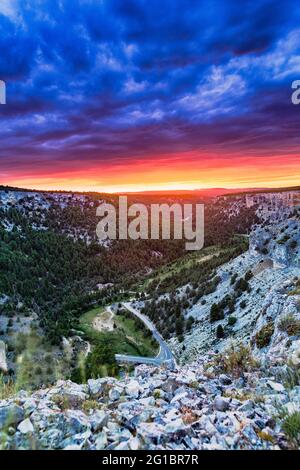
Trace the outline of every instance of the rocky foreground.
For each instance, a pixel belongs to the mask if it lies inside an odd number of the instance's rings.
[[[81,385],[66,381],[61,381],[51,388],[40,390],[31,394],[21,390],[15,397],[0,401],[0,442],[3,449],[105,449],[109,450],[168,449],[189,450],[200,449],[289,449],[298,447],[300,432],[300,387],[294,380],[295,376],[287,366],[272,364],[266,356],[262,357],[259,364],[246,348],[233,350],[222,358],[213,353],[202,358],[198,362],[174,371],[143,366],[137,367],[133,376],[119,380],[112,378],[100,378]]]

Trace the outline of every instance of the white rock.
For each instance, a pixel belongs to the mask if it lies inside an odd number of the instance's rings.
[[[139,399],[139,403],[143,404],[145,406],[154,406],[155,404],[155,400],[153,396],[149,397],[147,397]]]
[[[290,358],[293,365],[295,366],[299,366],[300,364],[300,350],[296,350],[295,353],[294,351]]]
[[[214,408],[218,411],[224,412],[225,411],[229,409],[229,403],[230,403],[229,399],[222,397],[216,397],[214,401]]]
[[[27,418],[19,424],[17,429],[23,434],[32,433],[34,432],[34,429],[32,424],[29,418]]]
[[[138,398],[140,391],[140,386],[138,382],[134,380],[132,380],[126,387],[126,394],[133,398]]]
[[[270,387],[275,391],[281,393],[279,392],[284,392],[285,390],[284,386],[281,384],[270,380],[267,382]]]
[[[168,433],[175,433],[181,430],[185,429],[185,426],[182,419],[180,417],[179,419],[172,421],[165,426],[165,432]]]
[[[109,392],[109,398],[111,401],[115,401],[119,400],[120,396],[120,391],[116,388],[112,388]]]
[[[89,379],[88,382],[89,389],[91,394],[94,395],[99,395],[103,388],[103,380],[101,379],[96,379],[98,380],[93,379]]]
[[[135,437],[129,440],[129,446],[130,450],[139,450],[141,448],[141,444],[140,440],[136,437]]]
[[[102,432],[98,434],[95,444],[97,450],[104,450],[108,443],[107,436],[107,434],[105,432]]]
[[[91,424],[92,430],[96,432],[100,430],[102,430],[103,427],[107,425],[108,420],[108,416],[106,415],[104,411],[99,410],[95,410],[92,415],[91,418],[90,422]]]

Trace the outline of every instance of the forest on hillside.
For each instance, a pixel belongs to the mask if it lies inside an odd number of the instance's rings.
[[[12,206],[0,210],[0,296],[10,299],[0,304],[0,313],[13,316],[16,309],[25,313],[33,311],[38,315],[40,324],[51,341],[58,342],[63,335],[67,335],[71,328],[76,328],[79,316],[89,307],[95,305],[104,305],[118,300],[122,295],[125,299],[130,289],[134,289],[137,283],[159,268],[185,256],[184,241],[172,240],[125,240],[112,242],[106,249],[99,245],[95,238],[87,242],[80,234],[85,233],[94,234],[97,222],[95,207],[91,204],[70,204],[63,207],[53,204],[48,209],[41,207],[28,209],[31,196],[27,196],[19,207]],[[229,217],[225,206],[221,210],[213,205],[207,205],[205,216],[205,245],[228,244],[235,233],[246,233],[254,220],[254,212],[248,211],[241,217]],[[186,281],[197,281],[190,272],[185,272]],[[172,283],[178,286],[179,280],[174,277]],[[99,289],[98,284],[109,287]]]

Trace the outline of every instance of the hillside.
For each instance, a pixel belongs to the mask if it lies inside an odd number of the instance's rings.
[[[1,276],[0,281],[1,361],[10,372],[1,382],[0,425],[3,431],[2,448],[109,449],[289,449],[299,447],[300,441],[300,227],[299,192],[276,193],[253,200],[247,195],[209,201],[206,208],[207,224],[205,249],[195,253],[185,253],[181,245],[173,242],[168,245],[158,241],[136,244],[119,242],[103,247],[92,238],[95,225],[95,200],[89,196],[80,197],[69,195],[5,191],[2,196],[0,243]],[[157,347],[149,330],[121,307],[124,300],[135,311],[142,313],[151,320],[173,352],[177,365],[170,368],[166,362],[161,367],[139,366],[116,362],[116,353],[146,356],[156,355]]]

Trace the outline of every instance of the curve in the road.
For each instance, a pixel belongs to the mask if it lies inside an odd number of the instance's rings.
[[[118,362],[128,362],[138,364],[143,364],[154,365],[159,366],[163,364],[167,365],[170,367],[175,367],[176,363],[175,359],[169,347],[164,340],[148,317],[144,315],[136,309],[132,307],[129,302],[122,302],[123,307],[125,308],[142,321],[152,333],[153,336],[159,344],[160,348],[158,355],[154,358],[135,356],[116,354],[115,357]]]

